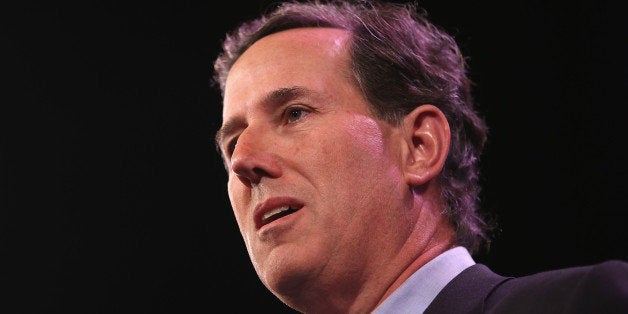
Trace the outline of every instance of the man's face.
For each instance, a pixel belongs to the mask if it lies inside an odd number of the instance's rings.
[[[237,222],[252,262],[263,283],[280,297],[320,285],[333,285],[341,292],[344,285],[355,287],[376,269],[384,267],[394,247],[402,245],[402,239],[410,231],[401,209],[407,198],[408,187],[403,182],[400,167],[402,139],[397,128],[375,118],[370,112],[366,101],[352,80],[346,43],[347,33],[337,29],[305,28],[285,31],[268,36],[258,41],[243,54],[233,67],[228,77],[225,90],[222,128],[217,138],[221,148],[229,176],[228,193]]]

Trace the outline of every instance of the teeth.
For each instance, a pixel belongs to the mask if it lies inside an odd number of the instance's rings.
[[[262,218],[263,218],[264,221],[268,220],[271,217],[281,212],[289,210],[289,206],[283,206],[274,209],[264,214]]]

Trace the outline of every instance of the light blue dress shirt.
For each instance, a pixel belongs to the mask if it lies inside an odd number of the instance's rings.
[[[423,313],[437,295],[450,281],[467,268],[475,264],[475,262],[466,248],[459,246],[446,251],[441,254],[420,268],[413,274],[371,313],[376,314],[410,314]]]

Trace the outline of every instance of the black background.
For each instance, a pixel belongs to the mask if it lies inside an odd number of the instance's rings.
[[[0,106],[0,239],[1,281],[0,311],[4,313],[190,313],[235,312],[263,308],[270,312],[289,311],[265,290],[253,272],[227,201],[224,170],[211,140],[220,121],[220,96],[209,85],[212,59],[216,56],[223,33],[245,18],[252,17],[273,1],[234,1],[223,3],[171,0],[155,2],[100,1],[4,3],[2,10],[2,98]],[[626,19],[617,1],[452,1],[433,0],[421,2],[435,22],[452,32],[469,58],[470,74],[476,83],[475,98],[492,131],[483,160],[483,209],[501,225],[490,251],[476,258],[504,275],[521,275],[542,270],[628,258],[626,207],[626,98],[627,82]]]

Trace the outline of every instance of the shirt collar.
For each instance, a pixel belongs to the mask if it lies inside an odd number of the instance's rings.
[[[445,286],[450,281],[468,267],[474,265],[475,262],[466,248],[460,246],[448,250],[442,253],[432,260],[421,267],[413,274],[397,289],[372,312],[373,314],[396,313],[422,313]]]

